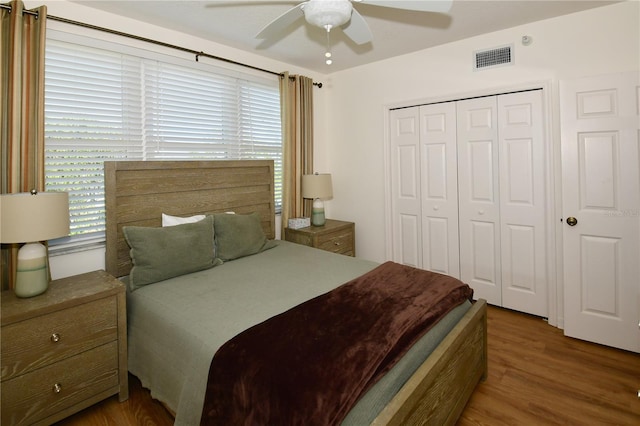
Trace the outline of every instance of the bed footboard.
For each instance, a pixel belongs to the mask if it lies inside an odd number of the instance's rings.
[[[407,382],[371,425],[421,425],[425,424],[454,425],[462,412],[473,391],[480,380],[486,378],[487,364],[486,301],[482,299],[476,301],[467,313]]]

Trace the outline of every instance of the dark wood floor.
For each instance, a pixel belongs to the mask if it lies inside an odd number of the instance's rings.
[[[457,424],[461,426],[478,425],[494,426],[508,425],[640,425],[640,355],[565,337],[559,329],[550,326],[539,318],[489,306],[488,317],[488,340],[489,372],[487,380],[478,386]],[[153,400],[135,377],[130,376],[130,399],[122,404],[113,397],[64,421],[59,425],[173,425],[173,419],[160,403]]]

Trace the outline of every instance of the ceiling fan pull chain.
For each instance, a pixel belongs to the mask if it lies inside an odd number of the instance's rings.
[[[330,31],[332,27],[333,26],[329,24],[325,25],[325,26],[327,37],[327,50],[325,53],[325,58],[326,58],[325,62],[328,66],[332,64],[332,56],[330,42]]]

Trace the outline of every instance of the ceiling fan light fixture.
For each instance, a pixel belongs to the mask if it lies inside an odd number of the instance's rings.
[[[341,26],[350,20],[352,11],[352,3],[348,0],[309,0],[304,6],[303,10],[306,20],[311,24],[323,28]]]
[[[332,63],[331,52],[330,33],[333,28],[338,27],[342,29],[344,35],[359,45],[369,43],[374,39],[370,29],[362,15],[353,7],[352,2],[357,3],[365,0],[307,0],[298,4],[284,13],[268,24],[257,34],[256,38],[267,39],[280,34],[296,21],[304,16],[306,23],[325,29],[327,38],[327,50],[325,54],[325,62],[328,66]],[[373,6],[429,12],[447,12],[454,0],[366,0]]]

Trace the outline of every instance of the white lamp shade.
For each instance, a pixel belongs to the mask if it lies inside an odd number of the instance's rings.
[[[314,174],[310,175],[302,175],[302,197],[309,199],[329,199],[333,197],[332,190],[332,183],[331,174]]]
[[[42,192],[36,194],[26,193],[4,194],[0,196],[0,243],[18,243],[42,241],[69,235],[69,211],[68,192]]]

